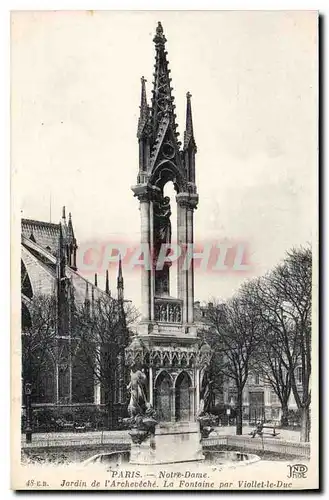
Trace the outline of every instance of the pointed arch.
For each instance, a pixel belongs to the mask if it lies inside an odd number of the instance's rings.
[[[174,185],[175,190],[177,193],[184,192],[185,190],[186,179],[180,168],[173,162],[169,160],[163,160],[156,165],[152,174],[151,183],[162,190],[167,182],[172,181]]]
[[[182,371],[176,379],[175,384],[175,417],[176,421],[190,421],[193,415],[192,408],[192,402],[191,391],[192,383],[190,375],[186,371]]]
[[[155,380],[155,407],[160,421],[165,422],[171,421],[172,411],[172,403],[171,399],[172,391],[172,379],[166,370],[162,370],[158,375]]]

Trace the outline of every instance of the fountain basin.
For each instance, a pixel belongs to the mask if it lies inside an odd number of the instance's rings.
[[[203,451],[204,459],[191,462],[189,461],[182,461],[178,463],[171,463],[178,469],[185,466],[191,467],[194,463],[197,466],[202,464],[202,467],[208,467],[213,470],[217,468],[221,469],[225,467],[234,467],[245,466],[256,462],[260,460],[260,457],[254,454],[240,452],[238,451],[210,451]],[[130,462],[131,455],[130,451],[120,451],[116,452],[113,452],[97,454],[81,463],[85,467],[92,465],[101,465],[108,469],[114,469],[123,467],[127,469],[132,468],[136,468],[136,466]],[[149,471],[150,465],[145,464],[145,466],[140,465],[137,467],[141,468],[146,467]],[[166,463],[170,466],[170,461]]]

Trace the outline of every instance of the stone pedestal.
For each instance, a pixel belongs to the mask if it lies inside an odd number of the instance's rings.
[[[202,452],[201,437],[200,430],[198,422],[180,422],[178,423],[159,424],[156,429],[155,435],[147,437],[141,444],[132,443],[131,448],[130,463],[138,465],[147,464],[152,465],[205,460]]]

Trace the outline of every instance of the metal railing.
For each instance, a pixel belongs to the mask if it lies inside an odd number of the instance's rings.
[[[105,431],[100,433],[96,433],[92,435],[87,435],[80,434],[67,438],[60,436],[55,436],[50,433],[45,435],[40,435],[34,434],[31,443],[26,443],[24,436],[22,440],[22,449],[29,448],[67,447],[84,446],[92,446],[116,444],[130,444],[131,440],[129,435],[118,435],[116,436],[112,434],[108,435]]]
[[[292,441],[280,440],[276,440],[260,437],[252,439],[250,436],[245,436],[230,435],[226,436],[210,437],[203,440],[203,446],[214,446],[218,445],[238,448],[243,450],[254,451],[260,451],[276,453],[284,455],[290,455],[308,458],[310,457],[310,443],[304,443]]]

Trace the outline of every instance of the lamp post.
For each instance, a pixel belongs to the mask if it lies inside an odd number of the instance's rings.
[[[228,411],[229,411],[229,422],[231,418],[232,420],[232,416],[233,410],[235,405],[233,397],[231,397],[229,404],[230,407]]]
[[[26,408],[26,424],[25,429],[26,439],[26,443],[31,443],[32,441],[32,428],[31,424],[32,418],[31,395],[32,391],[32,387],[31,383],[26,383],[25,386]]]

